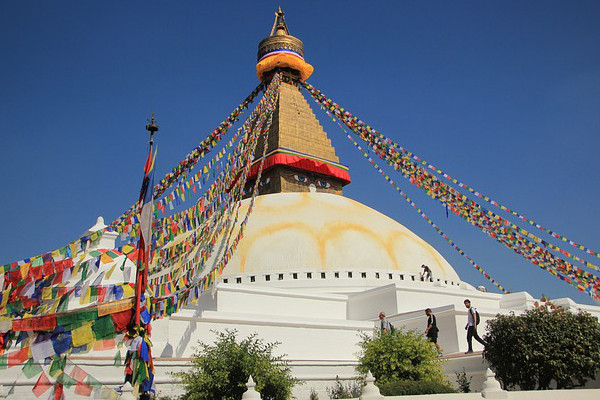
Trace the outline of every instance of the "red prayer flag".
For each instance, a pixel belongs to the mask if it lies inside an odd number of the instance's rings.
[[[102,286],[98,287],[98,300],[97,300],[99,303],[104,302],[105,296],[106,296],[107,288]]]
[[[111,316],[115,325],[117,333],[126,330],[129,323],[131,322],[133,309],[129,309],[123,311],[111,314]]]
[[[35,396],[39,397],[49,389],[52,385],[51,383],[44,372],[42,370],[42,372],[32,390]]]
[[[78,382],[82,382],[88,375],[85,371],[78,366],[75,366],[72,372],[71,373],[71,377]]]
[[[89,397],[91,395],[93,387],[91,386],[81,382],[77,382],[74,392],[76,395]]]
[[[59,382],[56,382],[55,386],[54,384],[54,400],[63,400],[64,398],[64,391],[63,384]]]
[[[43,266],[44,275],[47,276],[52,275],[50,274],[54,273],[54,266],[52,261],[45,263]]]
[[[50,314],[50,315],[27,318],[21,319],[17,319],[13,320],[12,331],[23,331],[46,330],[53,330],[56,326],[56,314]]]
[[[33,277],[34,280],[37,280],[42,278],[43,274],[42,266],[38,266],[36,267],[32,267],[29,272],[29,275]]]
[[[8,357],[8,367],[12,367],[16,365],[19,365],[24,363],[28,360],[29,356],[29,352],[30,348],[26,347],[20,350],[9,354]]]

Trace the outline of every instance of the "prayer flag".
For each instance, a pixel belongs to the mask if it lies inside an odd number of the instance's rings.
[[[120,367],[122,366],[122,362],[121,353],[119,349],[115,355],[113,359],[114,360],[113,365],[116,367]]]
[[[78,366],[76,365],[73,369],[70,376],[78,382],[83,382],[86,377],[88,377],[88,376],[87,372],[86,372]]]
[[[63,373],[66,366],[66,357],[67,356],[63,357],[58,356],[53,359],[50,368],[49,373],[51,377],[56,378],[61,374]]]
[[[94,334],[92,328],[92,322],[84,322],[81,326],[73,330],[72,331],[72,341],[74,347],[79,347],[88,344],[94,340]]]
[[[42,373],[38,379],[32,390],[35,396],[39,397],[49,389],[52,385],[45,373],[42,370]]]
[[[74,392],[76,395],[90,397],[91,393],[93,389],[92,386],[86,384],[81,382],[77,382],[76,387]]]
[[[29,357],[29,347],[25,347],[20,350],[9,354],[8,357],[8,367],[10,367],[21,364],[27,361]]]
[[[35,376],[41,372],[42,372],[42,367],[38,364],[40,363],[35,362],[33,358],[30,358],[25,364],[22,369],[23,372],[25,376],[29,379],[33,378]]]
[[[151,242],[152,214],[153,202],[154,172],[154,165],[156,154],[151,147],[144,169],[144,177],[140,194],[140,198],[139,200],[141,205],[140,220],[140,229],[143,242],[145,247],[143,248],[144,252],[147,252],[147,248]]]
[[[30,345],[32,357],[36,362],[40,362],[51,356],[55,355],[54,349],[52,343],[53,342],[49,339],[45,340],[36,341]]]

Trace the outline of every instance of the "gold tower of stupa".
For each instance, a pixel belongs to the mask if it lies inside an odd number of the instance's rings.
[[[275,19],[270,35],[259,43],[258,50],[257,77],[267,84],[276,72],[281,72],[283,77],[278,102],[269,132],[267,153],[260,185],[260,194],[291,192],[307,192],[316,191],[342,195],[342,187],[351,182],[347,167],[339,163],[339,159],[332,144],[300,90],[298,84],[301,79],[306,79],[313,73],[313,67],[304,60],[304,47],[301,40],[291,35],[285,21],[283,12],[280,7],[275,14]],[[256,152],[257,159],[262,153],[263,145],[259,143]],[[251,172],[248,185],[254,184],[256,173]]]

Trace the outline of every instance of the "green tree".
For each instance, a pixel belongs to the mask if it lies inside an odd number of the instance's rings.
[[[435,347],[424,338],[419,332],[397,329],[391,332],[383,333],[378,329],[372,338],[369,334],[361,334],[359,361],[358,371],[363,375],[370,371],[375,378],[378,384],[405,380],[418,381],[429,381],[442,382],[445,378]]]
[[[600,368],[600,324],[597,318],[581,311],[575,314],[548,302],[517,316],[512,313],[508,315],[497,315],[496,318],[487,322],[487,332],[483,339],[487,344],[483,353],[484,358],[496,372],[496,376],[507,390],[519,386],[522,390],[549,389],[553,380],[558,388],[570,388],[577,384],[583,386],[588,379],[594,379]]]
[[[184,385],[186,392],[180,399],[185,400],[240,400],[246,389],[246,384],[251,374],[256,383],[255,389],[260,392],[263,400],[281,400],[290,399],[293,386],[300,382],[292,377],[290,369],[286,362],[282,359],[283,355],[273,357],[273,351],[279,343],[266,343],[253,334],[237,343],[237,330],[226,330],[222,332],[215,332],[217,339],[212,345],[199,342],[199,347],[193,356],[192,367],[189,371],[175,374]]]

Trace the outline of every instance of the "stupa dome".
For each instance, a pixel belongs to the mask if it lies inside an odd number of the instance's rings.
[[[431,268],[434,277],[457,282],[461,279],[448,262],[430,245],[404,226],[379,212],[349,198],[333,194],[304,192],[300,193],[281,193],[257,196],[244,236],[232,258],[223,272],[224,277],[239,274],[253,274],[262,275],[272,273],[308,271],[365,271],[398,272],[416,276],[422,271],[421,265],[426,264]],[[242,201],[240,215],[245,215],[250,199]]]

